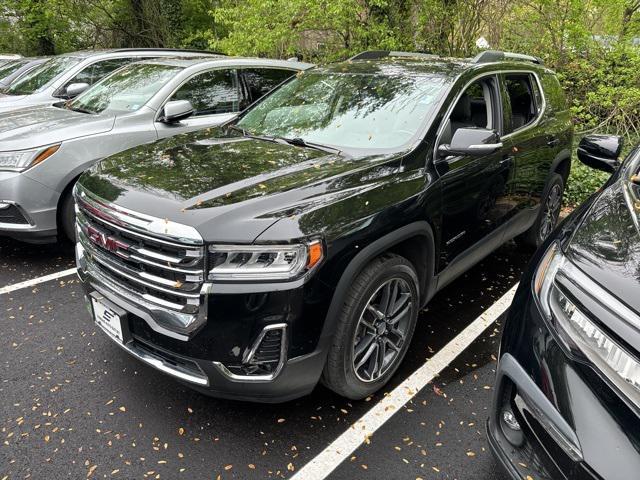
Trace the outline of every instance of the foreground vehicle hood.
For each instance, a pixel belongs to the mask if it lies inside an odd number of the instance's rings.
[[[55,107],[31,107],[12,111],[0,115],[0,151],[5,151],[27,149],[56,143],[75,138],[109,131],[114,125],[114,116],[91,115]]]
[[[575,264],[593,279],[636,311],[640,313],[640,232],[638,228],[639,215],[634,210],[633,203],[640,193],[640,188],[624,178],[607,188],[596,201],[575,234],[569,246],[568,254]],[[624,189],[628,189],[627,199]]]
[[[129,209],[195,227],[205,236],[205,240],[248,243],[280,218],[292,216],[330,201],[329,196],[337,197],[335,192],[367,187],[360,177],[354,186],[344,178],[349,172],[374,165],[383,159],[376,157],[351,158],[311,149],[247,138],[213,138],[212,132],[204,131],[138,147],[102,161],[81,177],[80,184],[87,190],[103,199]]]

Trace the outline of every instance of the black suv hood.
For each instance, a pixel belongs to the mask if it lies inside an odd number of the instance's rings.
[[[637,312],[640,312],[640,233],[638,229],[638,212],[634,210],[633,202],[637,202],[640,187],[622,178],[607,188],[597,199],[591,207],[572,238],[567,252],[570,259],[582,270],[594,280]]]
[[[195,227],[207,241],[247,243],[254,240],[257,236],[280,218],[298,213],[305,208],[327,202],[328,182],[348,172],[377,163],[385,157],[364,157],[354,158],[291,145],[243,137],[212,138],[221,130],[205,130],[134,148],[104,160],[85,173],[78,182],[89,191],[108,201],[129,209]]]

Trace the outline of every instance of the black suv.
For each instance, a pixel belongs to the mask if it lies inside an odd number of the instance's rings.
[[[260,401],[283,401],[310,393],[319,380],[341,395],[358,400],[380,389],[394,373],[409,347],[419,311],[439,290],[506,241],[517,237],[521,242],[539,246],[555,225],[570,164],[572,124],[557,78],[534,57],[487,51],[472,59],[446,59],[421,54],[376,51],[363,53],[349,60],[299,74],[225,126],[152,143],[106,159],[81,176],[76,188],[79,274],[85,286],[95,320],[125,351],[201,391],[217,396]]]

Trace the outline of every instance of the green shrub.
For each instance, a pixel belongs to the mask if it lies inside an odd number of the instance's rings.
[[[581,163],[574,155],[571,170],[565,191],[564,200],[565,206],[574,207],[580,204],[601,187],[609,177],[608,173],[602,172],[591,168]]]

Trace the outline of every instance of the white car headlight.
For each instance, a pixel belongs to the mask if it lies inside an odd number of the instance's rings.
[[[308,244],[284,245],[254,245],[250,246],[210,245],[209,250],[210,267],[208,276],[210,280],[219,281],[283,281],[293,279],[317,266],[324,256],[323,242],[315,241]]]
[[[55,153],[60,148],[60,144],[56,144],[48,147],[26,150],[0,152],[0,170],[21,171],[38,164],[45,160]]]
[[[553,244],[546,253],[539,265],[534,282],[534,290],[541,310],[552,324],[567,348],[583,357],[599,370],[631,401],[640,407],[640,363],[635,355],[631,353],[589,316],[589,312],[584,312],[569,299],[558,285],[556,278],[560,273],[583,291],[588,293],[593,300],[602,303],[609,312],[629,321],[634,320],[640,324],[640,317],[592,280],[564,257],[557,244]]]

